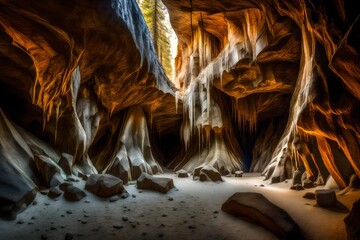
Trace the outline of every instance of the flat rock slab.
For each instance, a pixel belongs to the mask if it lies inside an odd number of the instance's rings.
[[[114,176],[107,174],[93,174],[88,177],[88,178],[86,182],[85,189],[101,197],[110,197],[117,194],[121,194],[124,190],[123,184],[122,180]]]
[[[174,188],[174,186],[173,179],[169,178],[164,178],[154,177],[146,173],[142,173],[138,179],[137,180],[137,188],[140,189],[157,191],[163,193],[167,193],[170,189]]]
[[[222,210],[233,215],[237,216],[263,227],[273,233],[281,239],[305,239],[299,227],[293,219],[289,215],[286,211],[272,203],[260,193],[245,192],[243,193],[236,193],[229,198],[222,206]]]

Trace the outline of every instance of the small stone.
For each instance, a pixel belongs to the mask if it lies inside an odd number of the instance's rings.
[[[189,177],[189,176],[186,170],[182,169],[176,172],[178,178],[185,178]]]
[[[66,233],[65,238],[65,240],[72,240],[74,236],[70,233]]]
[[[167,201],[171,201],[175,200],[171,197],[167,199],[169,200]]]
[[[212,212],[215,214],[216,214],[220,213],[217,211]]]
[[[243,175],[243,171],[235,171],[235,177],[242,177]]]
[[[162,217],[167,217],[167,215],[165,214],[163,214]]]
[[[34,206],[38,204],[38,203],[35,199],[32,203],[33,206],[34,204]]]
[[[87,200],[83,201],[86,203],[91,203],[91,201]]]
[[[187,227],[190,229],[192,229],[197,228],[195,226],[191,225]]]
[[[39,192],[41,193],[39,194],[46,195],[48,194],[48,190],[40,190]]]
[[[44,203],[44,205],[49,206],[51,204],[49,203]]]
[[[262,183],[260,186],[261,187],[265,187]]]
[[[110,197],[109,201],[111,202],[115,202],[119,200],[119,196],[117,195],[113,195],[115,196]]]
[[[25,222],[22,220],[20,220],[16,223],[19,224],[23,224]]]
[[[125,217],[122,217],[123,222],[124,221],[128,221],[128,218],[124,216]]]
[[[65,212],[68,214],[72,214],[72,211],[68,210]]]
[[[132,194],[132,197],[135,198],[136,198],[136,195]]]
[[[113,225],[113,228],[118,229],[122,229],[124,227],[121,225]]]
[[[56,228],[54,227],[50,227],[50,230],[56,230]]]
[[[290,187],[291,190],[301,191],[299,190],[304,190],[304,188],[301,184],[297,184]]]
[[[304,194],[303,197],[303,198],[310,199],[315,199],[315,193],[308,192]]]
[[[47,235],[43,234],[42,233],[41,238],[43,240],[44,240],[48,239]]]

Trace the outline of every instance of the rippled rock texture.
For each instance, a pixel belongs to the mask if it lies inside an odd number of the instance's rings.
[[[314,181],[320,177],[326,180],[330,174],[341,189],[349,183],[349,178],[354,172],[360,177],[359,146],[359,91],[360,87],[359,52],[359,13],[355,6],[355,1],[314,1],[310,0],[282,1],[275,0],[267,1],[256,0],[244,1],[179,1],[163,0],[169,11],[172,25],[179,38],[178,54],[175,63],[177,72],[176,80],[183,91],[179,98],[184,100],[184,119],[182,130],[186,146],[198,146],[196,150],[188,149],[169,166],[191,170],[199,164],[209,163],[219,169],[226,169],[223,174],[238,169],[262,172],[266,179],[276,182],[289,178],[296,169],[305,167],[307,179]]]
[[[174,86],[167,78],[157,59],[150,36],[135,0],[74,1],[42,0],[29,2],[0,0],[0,157],[1,175],[0,184],[7,189],[21,185],[18,194],[12,197],[1,195],[0,200],[16,211],[31,200],[36,187],[55,185],[71,174],[82,176],[97,173],[107,173],[121,178],[125,182],[136,179],[144,172],[151,174],[162,173],[162,166],[191,172],[206,165],[216,168],[222,176],[241,171],[262,172],[267,180],[278,182],[291,177],[296,169],[305,169],[307,179],[313,183],[317,179],[326,179],[331,175],[340,189],[348,186],[350,175],[360,176],[360,150],[359,101],[360,97],[359,12],[355,1],[326,1],[298,0],[294,1],[266,0],[229,1],[201,0],[179,1],[163,0],[169,12],[172,25],[179,39],[178,54],[175,60],[176,74]]]

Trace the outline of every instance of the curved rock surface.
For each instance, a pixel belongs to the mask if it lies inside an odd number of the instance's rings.
[[[254,193],[248,192],[246,193],[236,193],[229,198],[222,206],[222,210],[233,215],[249,220],[254,223],[262,226],[276,235],[280,239],[305,239],[300,229],[296,223],[289,215],[286,211],[273,204],[260,193]]]

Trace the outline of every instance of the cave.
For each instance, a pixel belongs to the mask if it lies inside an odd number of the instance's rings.
[[[360,239],[360,11],[355,0],[238,0],[100,0],[40,0],[34,1],[0,0],[0,239],[231,239]]]

